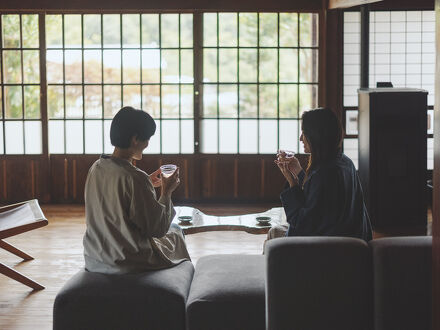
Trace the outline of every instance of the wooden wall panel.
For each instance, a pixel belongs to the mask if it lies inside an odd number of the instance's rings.
[[[38,199],[43,202],[48,202],[50,199],[48,185],[48,168],[47,161],[42,156],[10,156],[6,157],[0,157],[0,195],[2,204],[10,203],[37,198]]]

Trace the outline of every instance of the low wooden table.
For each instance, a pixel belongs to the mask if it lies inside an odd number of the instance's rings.
[[[172,222],[179,225],[183,230],[185,234],[190,234],[211,231],[244,231],[253,234],[266,234],[273,225],[280,224],[286,224],[286,217],[283,208],[279,207],[271,209],[262,213],[249,214],[232,216],[217,216],[207,215],[194,207],[175,207],[176,215]],[[271,217],[271,222],[267,225],[260,225],[256,220],[256,216],[267,216]],[[192,220],[190,224],[183,223],[178,220],[178,216],[192,216]]]

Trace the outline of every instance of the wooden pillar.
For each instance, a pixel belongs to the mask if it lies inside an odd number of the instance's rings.
[[[433,201],[433,222],[432,226],[433,238],[433,248],[432,252],[433,270],[433,285],[432,289],[433,299],[433,309],[432,313],[433,319],[432,329],[440,329],[440,137],[440,55],[440,0],[435,0],[436,24],[436,76],[435,89],[434,142],[434,163],[433,178],[434,182]]]

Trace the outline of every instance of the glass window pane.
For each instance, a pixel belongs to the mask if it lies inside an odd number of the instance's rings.
[[[23,135],[23,121],[5,121],[5,130],[6,154],[24,154]]]
[[[85,154],[98,154],[103,152],[103,125],[102,121],[94,120],[86,120],[84,126],[85,124]]]
[[[141,39],[140,38],[140,14],[123,14],[122,17],[122,23],[123,21],[122,29],[123,47],[140,48]]]
[[[181,123],[181,153],[185,154],[189,154],[194,153],[194,121],[192,120],[182,120]]]
[[[161,133],[161,121],[159,120],[155,120],[156,124],[156,131],[155,133],[150,139],[148,147],[144,150],[144,153],[149,154],[160,154]]]
[[[23,117],[22,108],[22,86],[4,86],[4,97],[5,119],[17,119]]]
[[[22,15],[22,27],[23,47],[26,48],[39,48],[39,30],[38,15]]]
[[[123,87],[123,106],[129,106],[133,107],[137,109],[141,108],[141,94],[140,85],[128,85],[124,86]]]
[[[318,15],[316,14],[304,13],[299,14],[300,18],[300,46],[305,47],[318,47]]]
[[[42,130],[41,121],[24,121],[25,135],[25,150],[26,154],[42,154]]]
[[[120,15],[116,14],[104,14],[103,17],[103,38],[104,48],[116,48],[120,47],[121,42],[120,19]]]
[[[101,50],[84,50],[84,83],[102,83],[102,73],[101,58],[102,54]]]
[[[277,143],[277,138],[278,134],[277,127],[277,120],[259,120],[259,148],[260,148],[259,152],[262,153],[276,154],[278,148]]]
[[[217,13],[204,13],[203,16],[203,24],[204,38],[203,43],[204,47],[216,47],[217,45]]]
[[[5,83],[21,83],[22,81],[21,73],[22,68],[21,63],[21,51],[3,51],[3,75]]]
[[[193,46],[193,15],[191,14],[180,14],[181,42],[180,47],[188,47],[192,48]]]
[[[279,85],[279,98],[280,118],[298,118],[298,85],[289,85]]]
[[[64,99],[63,94],[64,96],[63,87],[61,86],[48,86],[47,89],[47,98],[48,114],[49,118],[63,118],[64,114]]]
[[[140,83],[140,50],[123,50],[123,83]]]
[[[0,119],[3,119],[3,107],[2,109],[3,101],[2,90],[0,87],[0,106],[1,104],[0,109]],[[1,127],[1,123],[0,125]]]
[[[179,153],[179,143],[180,135],[179,120],[162,120],[162,153],[174,154]]]
[[[66,153],[70,154],[79,153],[83,153],[83,141],[84,137],[83,130],[83,122],[79,120],[68,120],[65,122],[66,128]]]
[[[239,13],[239,47],[256,47],[258,44],[258,18],[256,13]]]
[[[358,168],[358,139],[352,139],[346,138],[348,139],[344,139],[344,144],[343,148],[344,150],[344,154],[352,160],[354,164],[356,169]]]
[[[193,50],[182,50],[180,51],[181,59],[181,71],[180,82],[183,83],[192,83],[193,81]]]
[[[298,13],[280,13],[280,27],[279,25],[280,33],[280,47],[298,47]]]
[[[179,118],[179,85],[162,85],[162,118]]]
[[[316,108],[318,103],[318,89],[317,85],[300,85],[299,89],[300,107],[300,113],[299,115],[301,116],[303,112],[312,109]]]
[[[45,16],[46,40],[46,44],[47,48],[60,48],[63,46],[62,43],[62,15],[47,15]]]
[[[259,85],[259,112],[260,118],[277,118],[277,85],[273,84],[269,85]]]
[[[50,83],[63,83],[63,51],[59,50],[48,50],[46,54],[46,60],[47,82]]]
[[[276,49],[259,49],[260,54],[259,61],[260,61],[259,66],[259,82],[277,82],[278,66],[278,60],[277,62],[278,53]]]
[[[39,64],[40,64],[39,59],[39,51],[33,51],[35,50],[28,51],[24,50],[26,51],[23,51],[23,77],[24,83],[31,83],[38,84],[40,83]]]
[[[108,86],[104,86],[104,114],[105,118],[113,118],[116,113],[120,110],[121,106],[121,87],[119,86],[110,85],[110,86],[106,85]]]
[[[161,47],[179,47],[179,14],[161,14]]]
[[[55,120],[57,121],[51,120],[50,119],[48,127],[49,141],[49,152],[52,153],[56,154],[60,154],[64,153],[64,122],[60,120],[61,121]]]
[[[238,102],[237,93],[237,85],[219,85],[219,117],[230,118],[235,118],[238,116],[237,111],[237,100]]]
[[[427,134],[433,134],[434,122],[434,110],[428,110],[427,117]]]
[[[267,47],[274,47],[278,45],[278,14],[274,13],[259,13],[259,34],[260,34],[259,38],[260,46]]]
[[[238,125],[237,120],[219,120],[219,153],[238,153],[238,141],[237,137],[238,131]]]
[[[237,82],[237,49],[220,49],[219,54],[219,82]]]
[[[219,47],[226,46],[237,46],[237,13],[219,13]]]
[[[295,49],[280,49],[279,54],[280,58],[280,62],[279,67],[280,68],[279,75],[280,82],[298,82],[298,51]],[[307,68],[310,69],[312,68]]]
[[[242,83],[239,87],[239,108],[240,106],[239,114],[240,118],[256,118],[258,109],[258,90],[257,85],[244,85]]]
[[[20,19],[19,15],[2,15],[2,33],[3,39],[2,44],[4,48],[20,48]]]
[[[111,120],[104,120],[104,153],[109,154],[113,152],[114,148],[111,143],[110,136]],[[151,141],[150,144],[151,146]]]
[[[0,125],[0,154],[4,154],[4,147],[3,132],[3,125]]]
[[[86,85],[84,88],[85,115],[86,118],[102,118],[102,86],[90,86]]]
[[[162,82],[169,83],[179,83],[179,50],[162,50],[162,59],[161,63],[162,71]]]
[[[117,50],[104,50],[103,53],[104,76],[104,83],[121,83],[121,51]]]
[[[300,49],[300,82],[318,82],[318,51],[310,49]]]
[[[83,106],[82,87],[80,86],[66,86],[65,89],[66,114],[67,119],[68,118],[82,118],[83,114]]]
[[[101,48],[101,15],[83,15],[84,25],[84,48]]]
[[[257,54],[257,49],[239,49],[239,78],[240,82],[257,82],[258,63]]]
[[[182,85],[181,88],[181,98],[180,102],[181,106],[181,117],[184,118],[193,118],[194,101],[193,90],[193,85]]]
[[[427,168],[428,170],[432,170],[434,167],[434,139],[432,138],[428,138],[427,143]]]
[[[160,50],[142,50],[142,82],[147,83],[160,83]]]
[[[206,85],[204,86],[203,97],[204,106],[203,109],[203,117],[217,117],[218,105],[218,97],[217,90],[218,86],[216,85]]]
[[[287,150],[292,151],[296,153],[298,152],[299,132],[299,120],[280,120],[279,125],[279,144],[280,142],[279,149],[282,150]]]
[[[218,153],[218,147],[217,145],[218,141],[218,121],[214,119],[201,120],[201,138],[202,136],[201,143],[201,153]]]
[[[203,80],[205,82],[217,82],[217,67],[218,69],[217,62],[217,50],[215,49],[205,49],[204,52],[204,62],[203,69],[204,73]]]
[[[358,133],[358,111],[352,110],[346,110],[346,126],[345,130],[347,135],[357,135]]]
[[[40,86],[24,86],[24,104],[25,118],[30,119],[36,119],[40,118]]]
[[[65,50],[65,79],[66,83],[82,83],[82,51],[78,50]]]
[[[246,153],[250,154],[254,153],[258,153],[258,120],[239,120],[239,153]]]
[[[64,43],[66,48],[79,48],[82,46],[81,29],[81,15],[64,15]]]
[[[154,118],[159,118],[160,116],[160,86],[158,85],[145,85],[143,86],[142,87],[142,100],[143,102],[142,109],[147,112]]]
[[[159,14],[142,14],[141,23],[142,21],[142,47],[147,48],[159,48]]]

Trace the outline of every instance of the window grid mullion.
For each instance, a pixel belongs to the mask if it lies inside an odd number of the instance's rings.
[[[5,122],[5,102],[4,89],[3,60],[3,15],[0,15],[0,69],[1,67],[0,73],[1,81],[0,79],[1,85],[1,94],[2,98],[1,99],[2,123],[3,129],[2,133],[3,137],[3,154],[6,154],[6,143]]]
[[[178,61],[178,68],[179,80],[178,78],[179,84],[178,86],[179,90],[179,99],[178,108],[179,116],[178,114],[179,120],[179,153],[182,153],[182,143],[181,139],[182,135],[181,114],[181,89],[182,87],[180,83],[181,83],[181,35],[181,14],[178,14],[178,42],[179,48],[178,52],[179,56]]]
[[[260,66],[260,14],[258,11],[257,16],[257,80],[257,132],[257,153],[260,154],[260,118]]]
[[[277,13],[277,150],[281,149],[280,148],[280,109],[279,105],[280,101],[280,92],[279,94],[280,82],[280,15],[281,14]]]
[[[220,51],[219,46],[220,42],[219,41],[220,36],[219,35],[219,28],[220,22],[219,17],[219,12],[217,12],[217,64],[217,86],[216,93],[217,116],[217,154],[220,154],[220,124],[219,99],[220,79],[220,75],[219,77],[220,72],[219,68],[220,58]]]
[[[103,154],[105,151],[105,119],[104,121],[105,115],[104,108],[105,104],[104,91],[104,63],[103,59],[104,45],[103,37],[104,39],[103,31],[104,27],[103,18],[103,14],[101,14],[100,17],[100,23],[101,45],[100,53],[101,57],[101,109],[102,131],[102,148]]]
[[[299,94],[300,88],[300,69],[299,71],[300,65],[300,56],[301,52],[299,48],[297,56],[297,69],[298,67],[297,74],[297,82],[298,80],[297,88],[297,118],[301,117],[300,116],[300,92]],[[301,35],[300,24],[301,14],[297,13],[297,34],[298,47],[301,48]],[[298,123],[297,128],[297,136],[301,135],[300,134],[300,126]],[[300,148],[300,142],[298,138],[297,143],[297,149],[299,152]]]
[[[25,129],[24,121],[25,115],[25,108],[24,103],[25,99],[24,94],[24,67],[23,52],[24,46],[23,48],[23,43],[22,22],[22,16],[20,13],[19,17],[20,31],[20,44],[21,50],[20,50],[21,72],[21,97],[22,105],[21,103],[22,113],[22,127],[23,141],[22,139],[23,147],[23,154],[26,154],[26,147],[25,138],[26,140]]]
[[[240,28],[239,17],[239,13],[236,14],[237,20],[237,51],[236,55],[237,61],[237,111],[237,153],[240,154],[240,64],[239,66],[240,58],[240,39],[239,34]]]
[[[82,131],[83,137],[83,154],[87,153],[86,152],[86,138],[85,117],[85,99],[84,72],[85,74],[84,65],[84,14],[81,14],[81,51],[82,61],[81,65],[82,75],[82,81],[81,85],[82,89],[82,117],[83,133]]]
[[[123,94],[124,87],[123,89],[124,76],[123,71],[124,73],[123,62],[123,53],[124,55],[123,48],[123,15],[121,14],[119,14],[120,28],[120,49],[119,47],[120,53],[120,63],[121,67],[120,74],[120,89],[121,103],[123,108],[125,106],[124,101],[124,92]]]
[[[160,125],[160,139],[159,143],[160,143],[159,153],[161,154],[163,153],[162,138],[163,134],[162,125],[162,47],[162,15],[164,14],[159,14],[159,66],[159,107],[160,113],[159,111]]]
[[[63,121],[64,141],[64,153],[67,154],[67,143],[66,122],[66,90],[65,69],[65,48],[64,50],[65,44],[65,16],[63,13],[62,18],[62,41],[63,51],[62,49],[63,57],[63,108]]]

